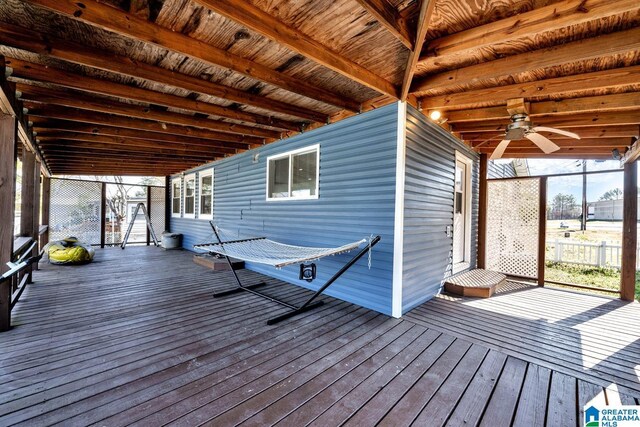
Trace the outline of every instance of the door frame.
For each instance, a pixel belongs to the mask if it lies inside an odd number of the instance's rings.
[[[464,249],[464,258],[462,262],[453,264],[453,256],[455,237],[452,241],[452,271],[454,274],[463,270],[470,268],[471,264],[471,232],[472,212],[473,208],[472,203],[472,191],[473,193],[472,182],[473,168],[474,160],[456,149],[455,153],[454,176],[454,185],[453,198],[454,202],[453,211],[453,215],[455,215],[455,170],[458,160],[467,166],[467,173],[465,174],[464,193],[465,214],[464,223],[465,234],[463,239]]]

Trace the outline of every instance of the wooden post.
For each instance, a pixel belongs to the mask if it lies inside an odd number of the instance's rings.
[[[51,180],[49,177],[43,176],[42,189],[42,225],[48,227],[50,224],[50,201],[51,195]],[[49,241],[49,235],[50,231],[47,227],[47,231],[41,236],[41,244],[43,248]]]
[[[16,166],[16,149],[17,119],[8,115],[0,115],[0,218],[2,218],[2,227],[0,227],[0,275],[8,270],[6,263],[11,261],[13,251],[14,233],[15,198]],[[11,280],[0,282],[0,331],[7,331],[10,327],[10,306],[12,290]]]
[[[107,211],[106,192],[107,186],[106,182],[102,182],[101,187],[101,205],[100,214],[101,212],[100,221],[100,247],[103,248],[105,247],[106,233],[106,215]]]
[[[637,162],[624,163],[623,215],[622,255],[621,282],[620,295],[623,300],[630,301],[634,300],[636,278],[637,234]]]
[[[165,178],[165,231],[171,231],[170,225],[172,208],[171,192],[172,190],[171,185],[171,179],[168,175]]]
[[[151,186],[147,186],[146,189],[147,196],[146,203],[147,214],[148,214],[150,221],[151,219]],[[150,247],[150,234],[149,227],[146,227],[146,245]]]
[[[21,218],[20,235],[26,237],[37,238],[37,232],[34,237],[34,224],[36,221],[34,217],[35,209],[35,198],[36,188],[35,177],[36,157],[34,153],[29,151],[26,146],[23,146],[22,153],[22,175]],[[32,283],[32,267],[29,267],[25,270],[28,277],[27,283]]]
[[[538,260],[537,264],[538,276],[538,286],[544,287],[545,281],[545,267],[546,245],[546,218],[547,196],[547,177],[540,177],[540,184],[539,207],[539,225],[538,248]]]
[[[41,189],[41,162],[37,161],[36,160],[34,168],[34,192],[33,215],[33,237],[35,241],[39,243],[40,234],[39,235],[40,223]],[[34,248],[31,255],[34,256],[39,253],[39,244],[37,244]],[[37,271],[39,267],[38,263],[32,264],[32,268]]]
[[[479,167],[479,193],[478,216],[477,256],[477,268],[482,269],[486,268],[486,240],[488,197],[488,184],[487,180],[488,176],[488,155],[483,153],[484,154],[480,154]]]

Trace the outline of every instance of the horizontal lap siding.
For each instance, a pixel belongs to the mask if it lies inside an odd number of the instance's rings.
[[[303,246],[337,246],[373,235],[381,234],[382,240],[373,250],[371,271],[368,268],[366,255],[326,292],[330,295],[387,314],[391,314],[391,301],[397,129],[397,103],[214,163],[214,219],[224,227],[244,230],[248,233],[260,234],[279,242]],[[266,157],[310,146],[320,144],[319,200],[266,202]],[[315,290],[355,254],[355,252],[316,260],[318,276],[311,284],[298,279],[298,264],[278,270],[269,266],[248,263],[247,268],[301,286]],[[207,220],[172,218],[170,231],[183,234],[183,247],[190,250],[195,243],[211,240],[211,230]],[[252,162],[255,153],[259,153],[258,162]]]
[[[517,175],[513,163],[502,164],[498,164],[490,159],[488,162],[488,172],[487,174],[489,179],[501,178],[512,177],[516,177]]]
[[[453,226],[453,207],[455,154],[456,150],[476,160],[477,156],[469,151],[466,147],[438,126],[432,123],[421,113],[409,105],[407,112],[406,137],[406,162],[404,204],[403,281],[402,297],[403,313],[431,298],[439,292],[444,279],[451,274],[452,237],[446,237],[446,226]],[[475,266],[478,198],[478,166],[475,160],[472,177],[472,195],[471,266]]]

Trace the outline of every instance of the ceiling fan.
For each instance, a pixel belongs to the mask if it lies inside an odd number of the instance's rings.
[[[546,154],[559,150],[559,146],[538,132],[548,132],[557,134],[576,139],[580,139],[579,134],[549,127],[539,126],[534,126],[527,113],[528,105],[521,99],[508,101],[508,110],[511,114],[511,123],[507,125],[506,132],[503,140],[497,146],[490,156],[491,160],[501,158],[510,142],[514,140],[528,139],[542,150]]]

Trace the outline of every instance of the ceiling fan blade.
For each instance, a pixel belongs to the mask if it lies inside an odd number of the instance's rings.
[[[503,138],[505,136],[503,135],[497,135],[493,137],[492,137],[477,144],[472,147],[474,148],[478,148],[490,142],[499,138]]]
[[[580,136],[575,133],[558,129],[554,128],[539,126],[537,126],[531,129],[535,132],[549,132],[558,134],[566,136],[572,138],[576,139],[580,139]]]
[[[560,149],[560,147],[547,138],[539,134],[533,132],[525,135],[525,137],[531,141],[535,144],[546,154],[556,151]]]
[[[493,160],[501,158],[510,142],[511,141],[506,139],[501,141],[492,153],[489,160]]]

